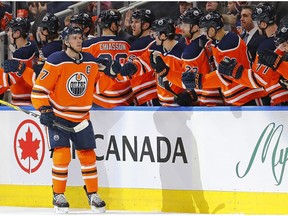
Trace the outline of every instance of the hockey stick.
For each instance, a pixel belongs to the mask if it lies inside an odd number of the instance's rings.
[[[68,127],[57,122],[53,121],[53,126],[55,126],[66,131],[76,133],[81,131],[86,128],[89,124],[89,123],[86,119],[74,127]],[[36,118],[40,118],[40,115],[36,113],[24,109],[14,105],[8,102],[1,100],[0,99],[0,104],[2,104],[9,107],[19,111],[21,111]]]
[[[209,57],[208,53],[202,39],[200,37],[199,41],[199,45],[204,51],[206,58],[207,58],[210,70],[211,73],[213,71],[217,69],[214,67],[215,65],[210,58],[211,56]]]
[[[157,75],[157,72],[156,74],[158,78],[158,81],[162,87],[170,93],[175,97],[179,97],[178,96],[171,88],[169,84],[169,82],[167,78],[166,77],[162,78]],[[154,51],[152,52],[153,58],[153,62],[156,63],[156,57],[161,55],[159,53],[159,52]],[[161,84],[159,79],[159,78],[161,79]]]
[[[171,88],[169,84],[169,81],[167,80],[165,81],[163,81],[164,86],[165,90],[166,90],[172,94],[173,96],[177,98],[178,96]]]

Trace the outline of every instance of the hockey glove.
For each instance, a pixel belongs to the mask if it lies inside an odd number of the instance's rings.
[[[225,59],[220,62],[218,70],[220,74],[221,74],[232,77],[232,78],[237,79],[241,78],[242,74],[242,73],[244,69],[243,65],[239,64],[235,59],[223,58]]]
[[[202,74],[192,72],[188,71],[187,71],[182,74],[182,81],[186,88],[186,89],[191,90],[195,89],[193,88],[202,89]]]
[[[186,90],[182,92],[176,97],[174,98],[174,102],[181,106],[189,106],[194,105],[192,104],[198,100],[198,98],[196,93],[192,88],[191,92],[190,90]]]
[[[39,108],[40,114],[41,112],[40,119],[40,123],[48,127],[52,127],[53,125],[53,123],[56,118],[56,116],[54,114],[53,110],[51,106],[43,106]]]
[[[19,76],[21,76],[24,71],[26,67],[26,66],[25,62],[12,59],[8,60],[5,60],[3,64],[4,70],[5,73],[16,72],[17,72],[18,77]]]
[[[122,68],[119,62],[115,61],[108,61],[104,68],[103,69],[99,68],[99,70],[105,73],[106,75],[111,77],[114,78],[118,75],[117,74],[121,72],[121,68]]]
[[[137,71],[137,67],[134,63],[130,62],[126,62],[128,63],[125,63],[121,69],[121,75],[124,76],[130,76],[134,75]]]
[[[96,58],[96,63],[101,64],[105,66],[110,62],[106,59],[102,58]]]
[[[37,78],[41,71],[44,65],[44,63],[42,64],[35,64],[33,67],[33,69],[36,75],[36,79]]]
[[[259,55],[258,63],[265,65],[271,68],[275,71],[279,66],[281,63],[283,59],[283,57],[282,56],[277,54],[270,50],[265,49],[265,50],[257,54]]]
[[[154,55],[154,53],[153,51],[150,55],[150,65],[151,65],[153,69],[155,69],[156,72],[158,76],[164,78],[162,77],[166,77],[168,73],[170,68],[166,65],[162,58],[158,55]]]

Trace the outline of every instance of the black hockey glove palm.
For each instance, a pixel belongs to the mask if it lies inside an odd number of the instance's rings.
[[[167,66],[161,57],[162,56],[156,55],[155,56],[153,51],[150,55],[150,65],[151,65],[153,69],[155,69],[156,72],[158,76],[164,78],[162,77],[166,77],[168,73],[170,68]]]
[[[121,75],[124,76],[130,76],[134,75],[137,71],[137,67],[134,63],[130,62],[128,62],[124,64],[121,69]]]
[[[8,59],[10,60],[5,60],[3,64],[4,70],[5,73],[16,72],[17,72],[18,77],[19,76],[21,76],[26,68],[26,66],[25,62],[16,60],[14,59]]]
[[[218,70],[220,74],[222,74],[231,77],[235,79],[237,79],[241,78],[244,69],[243,65],[239,64],[235,59],[223,58],[225,59],[220,62]]]
[[[121,68],[122,68],[121,64],[119,62],[112,60],[114,61],[108,61],[104,67],[102,68],[99,67],[99,71],[104,72],[106,75],[111,77],[114,78],[118,75],[117,74],[121,72]]]
[[[52,127],[53,126],[53,122],[56,118],[55,115],[51,106],[43,106],[39,108],[40,114],[41,112],[40,119],[40,123],[48,127]]]
[[[186,89],[191,90],[195,89],[193,88],[202,89],[202,74],[192,72],[188,71],[185,71],[187,72],[182,73],[182,81],[186,88]]]
[[[257,54],[259,55],[258,63],[265,65],[271,68],[275,71],[279,66],[281,63],[283,59],[283,57],[282,56],[277,54],[270,50],[265,49],[265,50]]]
[[[194,105],[192,104],[198,100],[198,98],[196,93],[192,88],[191,92],[190,90],[186,90],[182,92],[176,97],[174,98],[174,102],[181,106],[189,106]]]

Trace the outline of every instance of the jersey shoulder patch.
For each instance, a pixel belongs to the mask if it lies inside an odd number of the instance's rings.
[[[64,62],[65,61],[71,61],[71,58],[68,58],[67,53],[66,55],[65,51],[59,51],[52,53],[47,59],[46,61],[52,64],[56,65]]]
[[[59,51],[63,50],[62,49],[62,41],[53,41],[45,45],[42,49],[43,54],[45,58],[49,57],[52,53]]]
[[[153,40],[150,36],[146,36],[144,37],[136,39],[131,45],[130,50],[130,51],[139,50],[145,49],[154,39]]]
[[[194,59],[199,56],[199,55],[202,51],[204,47],[205,47],[208,40],[205,36],[203,37],[201,36],[199,37],[193,41],[187,46],[186,47],[183,52],[182,57],[182,58],[187,60],[190,59]]]
[[[37,49],[33,43],[29,41],[26,45],[27,46],[24,46],[16,50],[13,54],[13,58],[24,60],[26,60],[30,59],[34,54],[35,56],[35,52],[36,54],[38,50]]]
[[[261,52],[265,50],[269,50],[274,51],[276,48],[274,40],[274,38],[272,37],[268,38],[266,38],[260,43],[258,48],[258,52]]]
[[[228,32],[222,39],[219,43],[218,46],[219,49],[223,51],[234,49],[239,46],[240,40],[240,38],[236,33],[232,32]]]

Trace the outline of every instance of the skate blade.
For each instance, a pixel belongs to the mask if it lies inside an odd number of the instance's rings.
[[[68,212],[69,207],[68,209],[68,207],[64,207],[60,208],[61,207],[54,206],[54,212],[57,214],[67,214]]]
[[[106,211],[105,207],[102,207],[98,208],[94,206],[91,206],[92,211],[95,213],[104,213]]]

